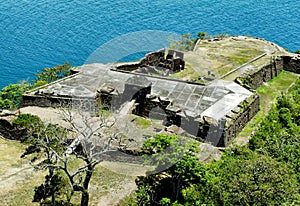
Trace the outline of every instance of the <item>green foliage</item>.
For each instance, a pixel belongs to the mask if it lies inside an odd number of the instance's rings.
[[[37,77],[36,82],[41,81],[49,83],[65,77],[69,75],[70,73],[70,68],[73,67],[69,64],[71,63],[64,63],[66,64],[56,66],[53,68],[43,68],[42,71],[37,73],[36,75]]]
[[[15,135],[14,139],[24,142],[28,140],[34,131],[35,131],[43,125],[42,122],[38,116],[30,114],[19,114],[17,118],[12,123],[12,131],[9,131],[14,134],[16,134]]]
[[[21,128],[32,128],[36,126],[34,125],[41,125],[42,123],[39,117],[35,115],[29,114],[19,114],[17,118],[12,122],[13,126]]]
[[[20,102],[22,95],[24,92],[32,88],[32,86],[26,81],[22,81],[21,83],[15,84],[11,84],[3,88],[0,92],[0,109],[11,109],[17,107]]]
[[[38,202],[42,204],[49,203],[50,203],[50,199],[52,195],[52,193],[57,197],[66,195],[66,188],[68,187],[67,183],[68,182],[64,179],[63,174],[56,172],[58,173],[53,174],[52,176],[48,175],[45,176],[45,182],[39,186],[35,187],[34,191],[35,191],[33,199],[33,202]],[[57,200],[56,205],[64,205],[64,202],[60,200],[63,198],[59,198],[61,199]]]
[[[287,166],[269,157],[256,153],[244,148],[236,148],[238,149],[228,151],[222,158],[221,160],[213,163],[210,169],[211,176],[210,183],[212,187],[212,193],[214,197],[214,205],[272,205],[283,204],[290,205],[299,199],[297,179],[292,170]]]
[[[143,146],[143,150],[151,154],[151,163],[156,165],[156,170],[151,174],[145,177],[140,177],[136,180],[138,187],[136,202],[140,205],[179,205],[185,202],[183,192],[194,185],[200,183],[205,184],[204,178],[205,172],[203,165],[198,160],[194,153],[198,151],[198,145],[184,138],[173,135],[169,136],[165,135],[158,135],[153,139],[146,141]]]
[[[197,35],[198,39],[202,39],[202,40],[207,38],[208,36],[209,38],[209,34],[205,32],[201,32],[201,31],[197,33]]]
[[[33,88],[35,88],[43,86],[47,84],[48,84],[48,82],[43,80],[36,80],[33,85]]]
[[[46,84],[65,77],[69,75],[70,73],[70,69],[72,66],[68,63],[64,63],[66,64],[56,66],[53,68],[43,68],[42,71],[36,74],[36,80],[31,83],[26,81],[21,81],[20,83],[16,84],[11,84],[3,88],[0,92],[0,109],[12,109],[17,108],[21,100],[22,94],[27,91],[37,87],[42,86]]]
[[[281,96],[277,98],[277,101],[266,117],[262,122],[258,130],[255,134],[250,140],[249,148],[271,157],[280,162],[286,163],[298,176],[298,180],[300,184],[300,134],[299,108],[300,92],[300,80],[298,79],[293,87],[289,88],[289,94],[281,94]]]
[[[188,142],[184,143],[183,138],[175,136],[158,135],[153,139],[146,141],[143,147],[144,152],[151,155],[152,165],[154,162],[157,167],[153,174],[150,174],[145,177],[139,177],[136,181],[138,188],[133,201],[131,198],[130,205],[166,205],[170,206],[179,205],[279,205],[298,205],[300,202],[299,187],[300,179],[300,142],[299,112],[297,113],[299,109],[300,81],[298,80],[295,85],[291,88],[288,95],[283,94],[278,98],[276,103],[270,112],[262,122],[257,131],[250,141],[249,147],[236,147],[226,151],[220,160],[203,166],[195,155],[198,152],[197,147],[194,143]]]
[[[134,121],[135,124],[140,127],[146,128],[150,126],[151,126],[151,121],[148,119],[141,117],[136,117]]]
[[[249,76],[245,77],[240,77],[240,79],[242,83],[247,85],[251,87],[252,85],[253,87],[253,78],[252,78]]]
[[[296,50],[295,53],[296,54],[300,54],[300,50]]]
[[[35,188],[35,192],[33,202],[39,202],[42,204],[49,204],[54,202],[58,205],[69,205],[72,194],[68,180],[63,173],[59,170],[55,170],[55,165],[58,164],[58,160],[55,154],[59,154],[64,151],[69,141],[67,137],[67,131],[63,128],[56,125],[50,124],[46,125],[42,123],[40,119],[36,116],[28,114],[20,114],[19,117],[12,123],[15,125],[22,128],[26,128],[28,131],[28,136],[30,137],[27,141],[28,145],[21,157],[28,157],[32,163],[34,163],[36,169],[41,170],[48,169],[48,174],[45,178],[45,182],[39,186]]]
[[[155,138],[145,141],[142,147],[142,150],[147,153],[154,154],[160,152],[169,147],[177,140],[177,136],[173,135],[168,136],[164,135],[156,135]]]
[[[197,41],[197,38],[195,38],[189,33],[185,34],[183,34],[179,40],[175,40],[174,42],[171,42],[170,47],[172,49],[180,50],[185,51],[191,51],[193,50],[195,45]]]

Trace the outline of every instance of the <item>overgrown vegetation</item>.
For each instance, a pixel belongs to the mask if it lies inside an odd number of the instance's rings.
[[[256,90],[260,97],[260,110],[245,127],[242,132],[240,132],[235,140],[235,142],[243,141],[243,142],[248,139],[248,138],[251,134],[257,127],[260,122],[265,118],[265,114],[269,112],[271,106],[278,96],[280,96],[282,92],[286,93],[290,86],[291,85],[297,80],[297,75],[291,72],[286,71],[282,71],[280,74],[268,82],[268,84],[263,85]]]
[[[43,68],[42,71],[37,73],[36,75],[36,79],[32,81],[28,81],[24,80],[19,83],[15,84],[11,84],[3,88],[0,92],[0,109],[11,109],[16,108],[19,104],[23,93],[34,88],[45,85],[46,84],[57,80],[67,76],[70,74],[70,68],[72,67],[69,62],[64,64],[56,66],[53,68]]]
[[[262,122],[258,130],[255,134],[251,139],[249,145],[250,149],[260,152],[288,165],[298,174],[298,179],[300,180],[299,172],[300,172],[300,115],[300,107],[299,103],[300,99],[300,79],[298,79],[294,86],[290,89],[288,94],[283,94],[278,98],[276,103],[269,112],[267,116]]]

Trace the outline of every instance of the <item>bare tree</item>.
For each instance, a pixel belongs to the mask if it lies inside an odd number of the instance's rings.
[[[121,144],[121,139],[119,134],[115,128],[115,124],[116,120],[113,115],[106,111],[100,110],[96,115],[92,115],[88,112],[76,111],[69,109],[61,109],[64,121],[69,125],[68,132],[66,129],[62,129],[49,125],[43,126],[36,130],[32,136],[32,144],[29,146],[25,155],[35,152],[39,152],[39,160],[35,167],[42,169],[48,169],[50,177],[53,177],[55,171],[61,171],[65,174],[72,189],[71,195],[75,192],[81,192],[81,206],[87,206],[89,201],[89,193],[88,189],[91,178],[96,166],[103,160],[102,155],[109,151],[118,149]],[[55,205],[55,191],[51,191],[52,205]],[[74,162],[80,162],[75,169],[74,166]],[[68,198],[67,202],[70,202],[70,198]]]

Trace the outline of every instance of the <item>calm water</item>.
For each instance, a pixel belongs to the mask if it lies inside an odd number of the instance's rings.
[[[224,33],[235,35],[248,35],[261,37],[274,42],[292,51],[300,48],[300,7],[299,1],[291,0],[207,0],[159,0],[123,0],[113,1],[103,0],[99,1],[91,0],[6,0],[0,0],[0,88],[10,83],[15,83],[22,79],[32,78],[35,72],[44,67],[49,67],[66,62],[76,65],[82,65],[90,54],[103,44],[121,35],[142,30],[161,30],[180,34],[190,32],[195,34],[199,31],[205,31],[211,34]]]

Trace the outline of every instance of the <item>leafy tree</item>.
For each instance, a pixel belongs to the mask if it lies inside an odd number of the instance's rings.
[[[64,63],[66,64],[56,66],[53,68],[43,68],[42,71],[37,73],[36,76],[37,76],[35,84],[36,83],[37,85],[37,83],[41,84],[41,81],[49,83],[65,77],[69,75],[70,73],[70,68],[72,68],[73,67],[69,64],[71,63]]]
[[[72,205],[70,202],[71,195],[69,193],[68,195],[69,187],[67,183],[67,182],[62,173],[56,172],[55,173],[46,175],[45,178],[45,182],[43,183],[39,186],[35,187],[34,191],[35,191],[33,199],[33,202],[38,202],[41,204],[47,203],[49,197],[50,199],[51,197],[51,205]],[[67,201],[63,201],[63,197],[66,193],[67,195]],[[56,198],[58,195],[59,199]]]
[[[26,81],[22,81],[21,83],[17,84],[11,84],[3,88],[0,92],[0,109],[9,109],[16,108],[19,104],[23,93],[28,90],[32,88],[32,86]]]
[[[196,184],[205,184],[205,170],[198,160],[194,153],[198,151],[198,143],[190,141],[185,138],[172,135],[173,136],[161,135],[157,135],[154,139],[145,142],[142,148],[148,155],[151,154],[150,162],[148,162],[156,165],[156,169],[145,177],[139,177],[136,182],[138,187],[136,204],[141,205],[178,205],[185,202],[185,197],[184,192]]]
[[[135,202],[130,205],[166,205],[170,206],[189,205],[272,205],[283,204],[290,205],[299,203],[299,195],[297,179],[295,174],[288,165],[278,162],[270,157],[252,151],[246,148],[236,148],[226,151],[220,161],[216,161],[210,164],[202,165],[196,156],[197,148],[195,144],[188,142],[183,143],[184,138],[173,136],[158,135],[152,140],[146,141],[143,148],[149,156],[149,151],[152,151],[151,159],[157,166],[155,171],[145,177],[139,177],[136,181],[138,187]],[[165,167],[170,165],[169,162],[173,166]],[[167,149],[167,152],[162,152]]]
[[[201,31],[197,33],[197,35],[198,39],[202,39],[202,40],[207,38],[209,35],[209,34],[205,32],[201,32]]]
[[[300,50],[296,50],[295,53],[296,54],[300,54]]]
[[[28,140],[29,144],[22,156],[22,158],[29,155],[31,156],[31,161],[36,169],[41,170],[48,169],[48,174],[45,178],[45,182],[39,186],[35,188],[35,194],[32,202],[38,202],[42,203],[47,202],[48,198],[51,197],[51,205],[55,205],[57,203],[56,199],[56,195],[61,194],[62,187],[67,188],[62,183],[62,177],[59,172],[54,165],[58,164],[58,159],[55,154],[63,150],[68,144],[70,140],[67,139],[67,131],[59,126],[51,124],[45,125],[41,121],[37,116],[25,114],[21,114],[19,118],[13,123],[27,129],[31,136]],[[70,197],[68,197],[67,204],[70,200]],[[29,120],[33,120],[31,125]]]
[[[18,140],[22,142],[26,142],[33,132],[35,132],[37,128],[39,128],[43,125],[41,120],[38,116],[30,114],[19,114],[17,118],[12,123],[12,129],[13,130],[9,132],[16,134],[15,135],[14,139]],[[11,128],[7,128],[10,129],[11,129]]]
[[[41,120],[38,116],[30,114],[19,114],[17,118],[12,123],[14,127],[21,128],[25,128],[31,131],[34,130],[35,130],[41,126],[42,126],[42,124]]]
[[[11,84],[3,88],[0,92],[0,109],[12,109],[17,108],[21,100],[23,93],[31,89],[38,87],[65,77],[69,75],[70,73],[70,69],[72,66],[68,63],[64,63],[66,64],[56,66],[53,68],[43,68],[42,71],[37,73],[36,76],[37,78],[33,82],[23,81],[17,84]]]
[[[290,205],[299,201],[298,185],[296,179],[296,177],[287,165],[278,162],[271,158],[251,151],[247,149],[242,149],[238,148],[233,150],[229,150],[222,158],[220,161],[213,163],[210,170],[211,178],[210,183],[212,187],[215,205],[279,205],[283,204]]]

